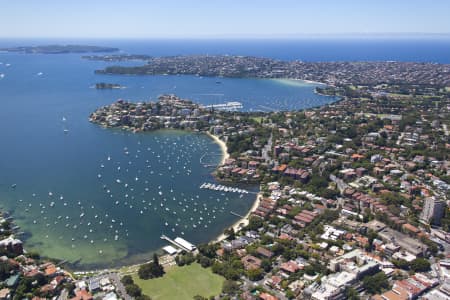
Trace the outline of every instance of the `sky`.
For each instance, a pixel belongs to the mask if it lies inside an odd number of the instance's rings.
[[[434,34],[450,34],[450,0],[444,0],[271,0],[164,0],[160,1],[148,0],[73,0],[0,0],[0,38],[40,37],[93,38],[216,38],[239,37],[283,37],[364,34],[394,34],[405,33]]]

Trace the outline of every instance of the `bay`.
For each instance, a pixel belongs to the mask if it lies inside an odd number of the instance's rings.
[[[164,93],[172,93],[205,104],[241,101],[246,110],[272,110],[305,108],[331,102],[336,99],[313,94],[314,85],[296,81],[219,78],[203,78],[192,76],[107,76],[94,74],[94,70],[106,66],[107,63],[83,60],[78,54],[52,55],[32,55],[1,53],[0,58],[0,73],[6,74],[0,81],[0,171],[0,204],[3,210],[11,213],[24,235],[26,249],[36,251],[45,256],[66,260],[76,269],[101,268],[142,262],[150,257],[150,253],[167,244],[159,238],[162,233],[172,237],[181,236],[193,243],[208,242],[237,220],[231,211],[245,213],[252,205],[258,187],[245,187],[254,192],[243,195],[198,189],[203,182],[215,182],[210,174],[214,169],[204,167],[200,162],[202,155],[211,164],[217,164],[221,159],[220,147],[205,135],[171,130],[135,134],[119,130],[104,129],[88,122],[88,115],[97,108],[122,98],[132,101],[149,101]],[[97,82],[112,82],[124,85],[127,89],[113,90],[97,90],[91,87]]]

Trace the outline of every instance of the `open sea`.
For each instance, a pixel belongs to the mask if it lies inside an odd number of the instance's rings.
[[[20,228],[26,249],[39,251],[43,255],[69,261],[74,268],[82,269],[107,267],[141,262],[148,259],[151,253],[166,245],[160,238],[161,233],[173,238],[180,236],[194,243],[206,242],[216,237],[238,219],[229,212],[247,213],[256,197],[254,193],[243,195],[198,189],[203,182],[215,182],[210,174],[213,169],[204,167],[202,163],[217,164],[221,159],[220,147],[205,135],[171,130],[135,134],[118,130],[104,129],[88,122],[88,115],[97,108],[122,98],[132,101],[156,100],[159,94],[172,93],[205,104],[240,101],[246,111],[265,111],[308,108],[332,102],[337,99],[314,94],[314,84],[286,80],[234,79],[220,78],[221,84],[216,83],[217,79],[190,76],[114,76],[93,74],[95,70],[112,63],[83,60],[80,54],[40,55],[0,53],[0,146],[0,207],[11,214]],[[230,54],[263,56],[281,59],[296,59],[308,61],[359,60],[393,60],[450,63],[450,42],[446,40],[409,41],[381,40],[346,41],[328,40],[277,41],[271,40],[241,41],[187,41],[155,40],[149,41],[115,40],[90,40],[76,41],[54,40],[0,40],[0,47],[65,43],[119,47],[123,53],[153,55],[204,54]],[[117,90],[97,90],[91,87],[98,82],[118,83],[128,88]],[[245,187],[254,192],[259,187]]]

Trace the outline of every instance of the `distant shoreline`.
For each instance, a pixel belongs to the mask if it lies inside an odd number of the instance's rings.
[[[11,53],[36,54],[58,54],[81,53],[106,53],[115,52],[119,51],[119,48],[108,47],[85,45],[43,45],[41,46],[24,46],[4,48],[0,48],[0,52]]]

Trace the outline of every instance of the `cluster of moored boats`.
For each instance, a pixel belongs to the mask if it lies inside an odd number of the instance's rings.
[[[140,222],[152,218],[160,218],[163,229],[179,236],[188,236],[191,232],[212,226],[218,217],[230,210],[230,192],[239,193],[241,198],[248,192],[242,189],[211,184],[203,184],[204,192],[189,186],[182,192],[184,181],[192,177],[193,167],[200,168],[195,153],[208,152],[211,141],[199,136],[184,135],[176,136],[172,135],[164,136],[155,135],[145,142],[133,141],[122,149],[111,149],[99,158],[96,173],[92,174],[94,190],[92,198],[76,199],[80,194],[74,192],[64,195],[55,190],[46,190],[34,191],[30,197],[18,198],[20,210],[30,219],[35,230],[43,233],[41,243],[51,243],[57,240],[62,246],[74,249],[84,248],[88,245],[103,255],[105,249],[115,242],[124,243],[132,242],[134,238],[132,234]],[[17,193],[22,193],[20,185],[13,184],[9,187]],[[207,189],[219,191],[219,193],[210,193]],[[123,135],[132,135],[124,131]]]
[[[200,187],[200,189],[206,189],[218,191],[229,192],[245,194],[248,194],[248,191],[244,189],[242,189],[221,185],[210,183],[203,183]]]

